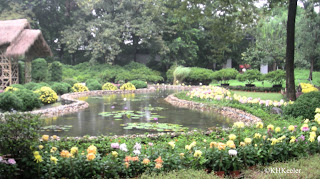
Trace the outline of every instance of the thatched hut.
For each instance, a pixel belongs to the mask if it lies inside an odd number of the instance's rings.
[[[19,19],[17,20],[12,20],[0,21],[0,89],[3,89],[8,86],[12,84],[17,84],[19,81],[19,70],[18,65],[17,58],[23,56],[25,60],[25,83],[30,82],[31,80],[31,63],[32,59],[39,57],[44,57],[53,55],[50,49],[47,43],[46,43],[40,30],[31,29],[30,25],[26,19]]]

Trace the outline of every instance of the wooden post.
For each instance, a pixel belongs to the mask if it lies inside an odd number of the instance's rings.
[[[32,61],[30,57],[29,59],[28,56],[25,61],[25,83],[27,83],[31,82],[31,70],[32,66],[31,61]]]

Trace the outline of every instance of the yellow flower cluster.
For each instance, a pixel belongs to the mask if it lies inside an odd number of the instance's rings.
[[[6,88],[4,91],[5,92],[13,92],[18,90],[18,88],[10,87],[11,86],[7,87]]]
[[[267,139],[271,141],[271,145],[275,145],[277,143],[283,142],[281,141],[283,140],[287,137],[286,136],[282,136],[276,139],[276,138]],[[291,137],[291,139],[292,139],[292,138]]]
[[[201,157],[202,153],[200,150],[196,150],[194,154],[194,157],[199,158]]]
[[[113,84],[108,82],[106,83],[102,86],[102,90],[117,90],[118,88]]]
[[[213,86],[203,86],[203,87],[195,89],[188,93],[187,95],[191,97],[190,98],[196,97],[202,99],[210,99],[221,100],[227,98],[225,99],[230,99],[231,97],[231,92],[228,90],[224,88]]]
[[[34,159],[35,157],[34,161],[36,161],[38,163],[43,161],[42,157],[38,151],[36,151],[32,154],[34,154]]]
[[[307,93],[315,91],[320,91],[315,87],[314,86],[314,85],[307,83],[300,83],[301,89],[302,89],[302,93]]]
[[[120,88],[122,90],[136,90],[136,88],[133,84],[128,82],[128,83],[123,84]]]
[[[173,150],[175,147],[175,142],[173,141],[171,141],[167,144],[170,145]]]
[[[316,111],[315,119],[314,119],[320,126],[320,108],[316,108],[316,109],[315,113]]]
[[[233,128],[244,128],[244,123],[242,122],[235,122],[233,126]]]
[[[73,92],[82,92],[89,91],[89,90],[84,84],[80,83],[75,83],[72,88],[71,88]]]
[[[94,160],[96,157],[97,149],[94,145],[90,145],[87,149],[88,154],[87,155],[87,160],[90,161]]]
[[[186,145],[185,148],[186,150],[190,150],[194,147],[196,146],[196,142],[194,140],[190,145]]]
[[[39,99],[40,99],[42,103],[46,104],[50,104],[56,102],[58,100],[58,96],[56,92],[49,87],[43,86],[45,87],[42,87],[38,90],[37,90],[33,92],[39,95]]]

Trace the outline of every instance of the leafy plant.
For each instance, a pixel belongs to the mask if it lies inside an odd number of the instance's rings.
[[[246,71],[242,74],[238,74],[237,76],[237,80],[240,81],[245,81],[248,83],[246,84],[251,84],[256,81],[260,81],[262,77],[262,75],[259,70],[253,69],[251,69]]]
[[[135,89],[143,88],[147,88],[147,83],[143,81],[138,80],[134,80],[129,82],[131,83],[137,88]]]
[[[102,85],[97,81],[99,80],[93,79],[88,79],[86,82],[86,86],[87,86],[89,90],[101,90],[102,89]]]
[[[135,86],[131,83],[130,84],[129,82],[124,84],[119,88],[122,90],[136,90]]]
[[[56,81],[58,82],[62,80],[62,65],[59,61],[55,61],[51,64],[50,65],[50,70],[49,68],[50,73],[51,81]]]
[[[265,75],[265,79],[268,81],[273,84],[281,84],[285,81],[286,75],[286,74],[284,70],[278,70],[270,72],[269,73]]]
[[[236,79],[237,74],[238,76],[238,71],[236,69],[232,68],[225,68],[227,69],[222,69],[216,72],[215,73],[213,76],[214,79],[218,81],[221,81],[221,83],[228,83],[228,81],[232,79]]]
[[[67,83],[61,82],[56,82],[52,84],[51,87],[58,95],[60,95],[70,92],[71,88],[71,85]]]
[[[71,89],[73,92],[82,92],[89,91],[87,87],[84,85],[80,83],[75,83]]]
[[[102,86],[102,90],[117,90],[118,88],[113,84],[108,82],[106,83]]]
[[[67,78],[63,80],[63,82],[68,83],[71,87],[76,83],[78,83],[78,81],[72,78]]]
[[[196,67],[192,67],[190,72],[189,76],[186,77],[185,81],[190,83],[194,85],[199,85],[199,83],[202,83],[203,85],[207,85],[212,81],[214,73],[213,71],[209,69]]]
[[[20,89],[16,91],[14,91],[14,93],[18,98],[22,100],[22,104],[21,111],[30,111],[34,109],[35,108],[39,108],[41,105],[41,101],[39,100],[39,96],[31,91],[32,90],[24,89]]]
[[[319,107],[320,105],[320,92],[309,92],[311,93],[306,93],[301,95],[294,103],[287,106],[284,110],[284,114],[294,116],[292,117],[297,117],[301,116],[305,119],[314,119],[315,111],[315,109]]]
[[[48,72],[48,65],[45,59],[41,58],[39,58],[32,61],[32,67],[31,76],[33,81],[38,82],[44,81],[47,80]]]
[[[17,110],[21,110],[23,106],[23,102],[16,94],[9,92],[2,92],[4,93],[0,93],[0,109],[4,111],[11,111],[12,109]]]

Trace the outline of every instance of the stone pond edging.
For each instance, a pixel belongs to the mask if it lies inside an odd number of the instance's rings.
[[[63,115],[80,111],[89,107],[88,103],[84,101],[78,100],[77,99],[81,97],[92,96],[111,94],[135,93],[144,93],[153,92],[159,88],[164,89],[170,89],[189,90],[193,88],[195,88],[195,86],[188,86],[168,85],[148,85],[148,88],[144,89],[130,90],[113,90],[115,91],[107,90],[99,90],[82,92],[68,93],[61,96],[60,98],[62,105],[46,109],[42,109],[36,110],[29,112],[32,114],[41,115],[41,117],[54,117]]]
[[[241,121],[245,123],[245,125],[251,125],[257,122],[263,121],[259,118],[251,114],[238,109],[227,107],[220,107],[207,104],[180,99],[176,97],[172,94],[165,98],[165,102],[166,101],[172,105],[179,107],[193,109],[204,111],[202,110],[208,110],[222,114],[222,115],[231,119],[235,121]]]

